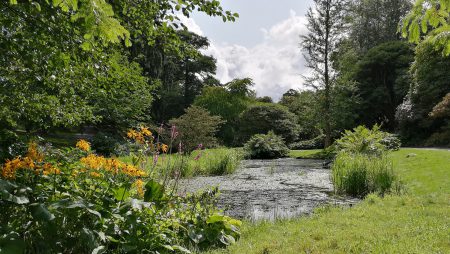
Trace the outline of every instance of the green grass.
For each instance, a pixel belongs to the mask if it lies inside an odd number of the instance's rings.
[[[367,194],[376,192],[383,195],[392,190],[396,180],[396,176],[394,173],[392,159],[385,155],[377,156],[372,156],[365,154],[351,154],[346,152],[337,154],[332,166],[332,180],[336,193],[341,194],[345,194],[356,197],[363,197]]]
[[[170,167],[180,168],[183,176],[188,177],[203,175],[201,176],[220,175],[231,174],[236,170],[243,155],[240,149],[219,148],[217,149],[209,149],[201,151],[194,151],[191,155],[183,156],[177,154],[167,155],[160,155],[155,171],[165,170]],[[132,156],[120,157],[123,162],[132,163]],[[152,166],[152,159],[149,159],[149,163],[143,167],[149,170]]]
[[[275,223],[263,222],[257,224],[245,223],[240,241],[226,250],[220,250],[212,253],[386,253],[450,253],[450,151],[436,150],[403,149],[392,154],[396,172],[406,188],[407,194],[401,195],[389,195],[382,198],[372,194],[359,204],[352,208],[326,207],[317,209],[316,213],[312,216],[295,219],[279,221]]]
[[[289,154],[289,157],[295,158],[299,158],[310,159],[319,158],[321,154],[322,150],[323,149],[313,149],[311,150],[291,150]]]

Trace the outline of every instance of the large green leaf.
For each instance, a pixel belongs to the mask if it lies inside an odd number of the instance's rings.
[[[35,203],[30,205],[32,214],[34,219],[44,221],[50,221],[54,219],[55,217],[43,204],[39,204]]]
[[[145,186],[146,190],[144,196],[144,201],[147,202],[154,202],[158,203],[159,202],[163,199],[164,195],[164,186],[157,182],[153,180],[150,180]]]

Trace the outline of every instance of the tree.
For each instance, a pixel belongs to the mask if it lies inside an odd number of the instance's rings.
[[[309,31],[307,35],[301,37],[302,41],[301,44],[303,49],[306,62],[306,66],[312,70],[312,75],[306,78],[306,83],[321,92],[322,123],[324,127],[326,136],[325,141],[325,147],[331,146],[331,137],[332,133],[331,122],[331,92],[335,78],[335,74],[332,69],[332,65],[331,58],[332,54],[336,52],[339,42],[342,37],[342,30],[343,28],[345,0],[314,0],[315,5],[314,9],[310,8],[306,16],[308,20],[307,27]]]
[[[236,79],[222,86],[208,87],[203,88],[202,94],[195,99],[194,105],[202,107],[208,110],[213,115],[221,116],[226,122],[221,127],[218,136],[224,144],[229,146],[238,145],[239,119],[240,114],[254,102],[254,91],[250,88],[253,84],[251,79]]]
[[[0,21],[2,33],[0,40],[0,115],[1,128],[23,128],[29,131],[47,129],[51,127],[71,127],[99,121],[98,112],[103,118],[110,109],[99,109],[94,107],[104,107],[91,97],[98,90],[102,90],[106,84],[109,95],[114,95],[114,99],[108,98],[108,103],[126,101],[127,97],[117,98],[121,96],[128,96],[130,101],[143,102],[147,98],[147,104],[151,102],[149,96],[158,80],[146,75],[146,68],[141,69],[134,64],[144,52],[138,46],[134,52],[130,46],[133,42],[137,45],[144,44],[157,47],[164,44],[164,51],[181,52],[181,40],[177,33],[180,28],[179,12],[188,17],[192,11],[197,9],[211,16],[220,16],[226,21],[233,21],[238,15],[222,9],[218,1],[178,1],[174,0],[152,1],[105,0],[37,1],[22,1],[10,0],[0,2]],[[128,85],[135,88],[137,83],[146,91],[141,93],[142,99],[134,101],[137,92],[129,93],[118,91],[124,87],[123,79],[120,86],[113,86],[108,83],[117,81],[106,74],[122,68],[131,72],[135,77],[127,78],[127,82],[137,82]],[[113,65],[124,65],[118,68],[111,66],[111,57],[117,52],[128,57]],[[142,74],[147,76],[147,85],[143,87]],[[127,54],[127,49],[136,54]]]
[[[276,104],[256,104],[249,107],[240,115],[239,128],[240,142],[244,143],[250,139],[254,134],[266,134],[271,131],[280,136],[289,144],[297,140],[299,132],[299,128],[296,117],[293,113],[289,112],[286,107]]]
[[[284,94],[283,95],[279,104],[280,104],[288,108],[290,112],[294,113],[297,117],[297,122],[300,127],[299,136],[299,140],[305,140],[312,139],[320,134],[319,126],[320,128],[319,114],[321,113],[316,109],[321,106],[317,104],[317,93],[313,91],[303,91],[299,92],[291,89]]]
[[[428,116],[432,111],[434,106],[441,102],[443,97],[449,92],[450,68],[450,56],[446,56],[442,55],[443,45],[439,48],[431,42],[425,41],[416,47],[416,51],[415,60],[412,66],[411,70],[413,77],[413,81],[409,91],[403,103],[399,106],[396,116],[400,123],[400,132],[404,140],[408,141],[407,145],[423,145],[428,143],[428,145],[442,145],[441,141],[450,140],[450,124],[446,118],[435,118]],[[445,135],[430,141],[426,140],[431,138],[433,133],[440,133],[441,131]]]
[[[349,40],[357,51],[363,54],[373,47],[385,42],[399,40],[401,36],[398,32],[398,24],[411,8],[411,2],[407,0],[350,0],[346,19],[347,27],[349,31]]]
[[[359,116],[358,123],[368,126],[382,123],[384,128],[390,131],[394,131],[397,125],[395,119],[395,114],[397,107],[401,104],[409,89],[411,81],[409,73],[409,69],[414,59],[414,53],[412,48],[407,43],[399,41],[393,41],[380,44],[369,50],[357,64],[354,76],[355,81],[357,82],[358,94],[361,99],[361,103],[358,110]]]
[[[207,38],[187,31],[180,31],[177,33],[183,43],[181,46],[183,54],[166,53],[164,57],[165,58],[160,75],[151,75],[152,78],[161,80],[161,86],[158,91],[159,95],[153,107],[152,114],[156,121],[163,122],[174,117],[177,117],[183,114],[183,110],[191,105],[196,97],[200,94],[204,86],[215,83],[213,76],[216,70],[216,61],[213,57],[202,54],[200,51],[209,47],[209,42]],[[152,59],[143,58],[149,61]]]
[[[404,20],[401,29],[403,37],[408,38],[410,42],[418,43],[424,41],[433,45],[437,48],[440,48],[445,56],[450,55],[450,1],[446,0],[416,0],[416,1],[411,11]],[[422,33],[425,37],[420,37]]]
[[[195,106],[191,106],[185,110],[185,114],[178,118],[170,120],[170,124],[174,125],[179,132],[178,140],[182,143],[183,151],[189,153],[195,150],[199,145],[203,147],[213,147],[217,145],[217,139],[214,137],[219,128],[224,122],[219,116],[213,116],[206,110],[200,107]]]

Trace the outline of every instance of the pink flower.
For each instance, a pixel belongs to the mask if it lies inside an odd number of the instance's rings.
[[[178,146],[178,151],[181,155],[182,151],[182,143],[180,142]]]
[[[156,153],[153,157],[153,165],[155,166],[157,164],[159,157],[159,153]]]
[[[178,135],[178,133],[175,125],[172,125],[171,130],[171,139],[175,139]]]

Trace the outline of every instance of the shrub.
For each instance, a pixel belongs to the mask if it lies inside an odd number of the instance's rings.
[[[260,105],[251,106],[242,113],[240,117],[240,138],[241,142],[247,142],[254,134],[265,134],[271,131],[283,138],[286,143],[292,143],[298,138],[298,134],[300,129],[296,122],[297,122],[297,118],[293,113],[289,112],[287,108],[283,106],[275,104],[264,104]]]
[[[271,159],[285,157],[288,155],[289,151],[288,147],[285,144],[283,140],[280,136],[275,135],[275,134],[272,130],[267,134],[257,134],[252,137],[245,145],[244,149],[246,152],[248,157],[252,159]]]
[[[305,140],[293,143],[289,145],[289,148],[295,150],[302,150],[319,149],[324,148],[324,140],[325,136],[322,134],[310,140]]]
[[[332,168],[332,179],[334,184],[335,192],[338,194],[345,194],[357,197],[362,197],[370,193],[376,192],[383,195],[390,190],[393,185],[396,178],[393,171],[393,165],[387,156],[383,154],[378,157],[371,156],[366,154],[361,154],[339,153],[335,159]]]
[[[120,141],[115,136],[114,138],[112,134],[108,134],[103,132],[98,132],[92,139],[92,147],[96,152],[97,153],[102,155],[107,156],[115,155],[116,149],[120,144]]]
[[[394,134],[384,132],[383,134],[384,136],[380,142],[383,146],[384,145],[387,150],[396,151],[398,151],[399,150],[401,146],[401,142],[398,136]]]
[[[179,118],[170,120],[170,123],[176,127],[179,133],[177,141],[182,141],[183,147],[185,152],[189,153],[193,151],[201,144],[205,147],[213,147],[217,145],[217,140],[215,135],[220,125],[224,123],[221,117],[217,116],[213,116],[206,110],[200,107],[196,106],[192,106],[185,110],[185,114]]]
[[[381,155],[384,151],[392,149],[397,151],[400,146],[400,140],[395,136],[391,134],[384,132],[380,130],[380,126],[374,125],[372,129],[369,129],[363,126],[359,126],[353,129],[353,131],[346,130],[344,134],[340,139],[336,141],[337,150],[345,152],[353,153],[357,154],[358,153],[370,155]]]

